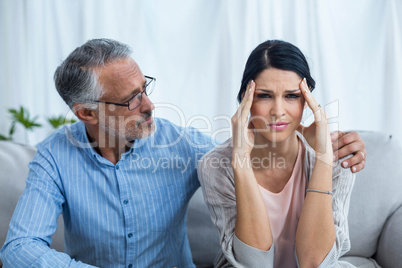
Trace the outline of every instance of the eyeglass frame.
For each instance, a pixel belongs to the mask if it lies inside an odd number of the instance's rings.
[[[147,79],[151,79],[150,80],[149,82],[145,84],[145,89],[132,96],[129,100],[124,103],[117,103],[105,101],[101,101],[97,100],[93,101],[94,102],[100,103],[111,104],[119,106],[123,106],[126,107],[131,111],[137,108],[141,104],[142,98],[142,94],[145,93],[147,97],[148,96],[153,92],[153,87],[152,89],[148,94],[147,92],[147,88],[153,81],[154,83],[156,82],[156,78],[149,76],[145,76],[147,75],[143,76]],[[138,105],[131,109],[130,108],[130,101],[131,101],[140,94],[140,101]]]

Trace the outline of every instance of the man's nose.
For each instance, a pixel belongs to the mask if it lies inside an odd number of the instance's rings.
[[[154,105],[147,95],[146,94],[142,94],[142,98],[140,106],[141,112],[145,112],[147,111],[154,110],[155,106]]]

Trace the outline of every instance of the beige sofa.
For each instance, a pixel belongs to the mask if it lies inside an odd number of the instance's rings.
[[[366,168],[358,173],[352,196],[349,217],[349,225],[352,248],[343,259],[361,268],[380,267],[390,268],[402,267],[402,146],[388,135],[372,132],[359,132],[366,144],[367,152]],[[35,152],[34,148],[15,143],[0,141],[0,246],[4,243],[10,219],[19,197],[23,191],[28,170],[27,165],[32,158]],[[194,261],[197,267],[213,267],[213,260],[219,249],[218,234],[210,219],[208,210],[203,200],[202,194],[199,189],[191,200],[188,217],[188,233]],[[54,234],[52,248],[63,251],[63,227],[62,218],[60,218],[58,231]]]

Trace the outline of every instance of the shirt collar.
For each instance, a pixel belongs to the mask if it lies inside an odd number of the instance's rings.
[[[78,147],[82,149],[99,160],[100,158],[105,159],[100,155],[94,150],[95,143],[89,141],[85,125],[82,121],[80,121],[75,123],[70,126],[64,126],[64,130],[67,138],[70,143],[74,146]],[[129,155],[134,153],[136,149],[141,147],[148,143],[158,130],[158,122],[159,121],[155,120],[155,131],[149,137],[142,139],[135,140],[134,144],[133,144],[129,150],[125,152],[121,155],[121,159],[123,159]]]

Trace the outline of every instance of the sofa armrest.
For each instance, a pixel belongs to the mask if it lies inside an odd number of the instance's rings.
[[[397,264],[402,260],[402,223],[402,206],[400,206],[387,220],[384,226],[379,239],[378,247],[376,257],[377,262],[383,267],[393,267]]]

